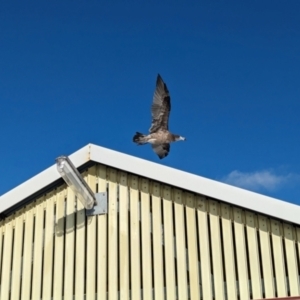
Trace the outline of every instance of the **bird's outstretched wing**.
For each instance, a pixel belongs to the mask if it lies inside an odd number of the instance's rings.
[[[160,144],[158,145],[152,144],[152,148],[153,150],[159,157],[161,159],[165,157],[169,154],[170,148],[170,144],[168,143],[164,143],[166,144]]]
[[[168,125],[169,115],[171,108],[170,97],[169,92],[166,85],[163,81],[160,75],[158,73],[156,84],[156,88],[154,93],[152,106],[151,110],[152,114],[152,122],[151,126],[149,130],[150,133],[153,133],[159,130],[168,130]]]

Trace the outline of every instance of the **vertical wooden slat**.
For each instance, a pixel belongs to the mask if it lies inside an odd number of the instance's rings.
[[[68,186],[67,190],[66,213],[65,244],[65,252],[64,259],[65,257],[64,282],[64,300],[73,300],[74,280],[74,251],[75,247],[74,242],[75,238],[74,233],[74,222],[75,200],[75,196],[72,190]]]
[[[2,269],[3,259],[2,254],[4,253],[2,253],[3,237],[4,237],[3,233],[5,225],[4,224],[4,220],[1,220],[0,223],[0,270]]]
[[[44,196],[42,198],[36,201],[35,213],[35,217],[34,240],[34,252],[33,267],[32,288],[32,300],[40,300],[41,296],[42,271],[43,244],[44,226]]]
[[[96,216],[88,216],[86,225],[87,227],[87,237],[86,270],[86,300],[94,300],[96,295],[96,237]],[[92,166],[88,171],[86,180],[89,186],[94,193],[96,192],[96,166]]]
[[[152,221],[153,227],[153,242],[154,276],[154,289],[155,299],[164,299],[164,288],[163,267],[162,244],[162,228],[161,209],[160,184],[156,182],[152,182],[152,213],[153,223]]]
[[[216,299],[221,300],[225,299],[224,288],[223,271],[221,245],[220,229],[219,210],[219,204],[215,201],[209,199],[209,207],[210,227],[212,247],[212,259],[213,267],[214,289],[214,294]]]
[[[43,278],[43,293],[42,300],[51,300],[52,285],[53,271],[53,250],[54,246],[53,242],[54,226],[54,201],[56,197],[53,192],[48,194],[46,202],[46,214],[45,227],[44,250],[44,255]]]
[[[234,250],[232,230],[232,211],[230,206],[226,204],[221,204],[220,206],[221,210],[222,224],[223,242],[224,252],[225,272],[226,276],[227,300],[228,299],[232,300],[237,299],[237,294],[235,265]]]
[[[0,223],[0,270],[2,270],[3,262],[3,254],[2,249],[3,243],[4,233],[3,235],[4,227],[5,227],[4,220],[1,220]],[[0,278],[1,278],[1,274],[0,273]],[[1,283],[1,279],[0,280],[0,285]],[[1,296],[1,292],[0,290],[0,294]]]
[[[140,183],[141,187],[141,220],[142,242],[142,267],[143,289],[143,299],[152,299],[152,273],[151,250],[151,230],[150,207],[149,183],[148,179],[143,178]]]
[[[109,299],[111,300],[115,299],[116,300],[118,299],[118,256],[117,233],[118,235],[117,226],[117,212],[118,208],[117,197],[117,185],[116,181],[117,175],[115,169],[109,169],[108,172],[109,188],[108,213],[109,217],[108,218],[108,232],[109,236],[108,243],[108,272],[109,294]]]
[[[265,298],[270,298],[275,297],[274,279],[273,274],[272,260],[271,255],[271,251],[269,235],[269,223],[267,217],[260,215],[258,216],[259,230],[260,245],[261,255],[261,260],[263,272],[264,286]]]
[[[141,298],[141,282],[140,261],[140,233],[139,222],[140,218],[139,207],[139,200],[138,181],[138,177],[133,175],[130,178],[130,227],[131,249],[131,300],[137,300]]]
[[[187,300],[188,298],[187,274],[187,260],[185,231],[184,212],[184,201],[182,191],[178,189],[174,189],[173,192],[174,201],[175,217],[176,247],[177,269],[177,275],[178,295],[178,299]]]
[[[166,273],[165,271],[166,281],[166,293],[167,299],[176,299],[175,275],[175,271],[174,248],[174,243],[173,220],[173,214],[172,207],[173,205],[171,197],[171,188],[168,186],[163,186],[163,207],[164,229],[164,235],[165,257],[165,265]]]
[[[31,284],[32,284],[31,280],[32,268],[32,262],[33,256],[32,258],[33,244],[33,230],[34,212],[34,208],[33,204],[29,204],[31,205],[26,206],[25,221],[25,231],[23,256],[22,277],[22,282],[21,299],[24,300],[29,300],[30,298]]]
[[[56,202],[56,207],[55,230],[55,238],[54,261],[54,265],[53,288],[53,299],[58,300],[62,300],[63,286],[63,268],[64,260],[63,262],[64,244],[65,228],[64,224],[65,218],[64,219],[65,213],[65,202],[64,200],[66,196],[67,192],[67,187],[63,186],[57,191]]]
[[[300,246],[300,227],[297,226],[296,229],[296,241],[299,248]],[[300,251],[298,252],[299,254],[300,255]],[[298,257],[300,258],[300,256]]]
[[[8,217],[5,221],[4,234],[3,256],[2,272],[1,281],[1,294],[0,292],[1,297],[0,298],[4,300],[8,300],[9,298],[10,288],[11,270],[12,252],[13,230],[13,216],[10,216],[12,217]]]
[[[81,201],[77,201],[76,222],[76,246],[75,244],[76,249],[75,253],[76,257],[75,262],[76,260],[75,273],[75,300],[82,300],[85,293],[85,271],[86,263],[85,265],[86,257],[86,241],[85,237],[86,231],[86,212],[84,207]]]
[[[285,248],[286,252],[286,256],[288,275],[289,284],[290,296],[298,296],[300,292],[299,289],[299,276],[297,268],[297,260],[295,248],[295,242],[294,227],[290,224],[285,223],[283,224],[284,236]]]
[[[209,235],[208,224],[207,212],[208,208],[208,201],[203,197],[197,195],[197,207],[198,229],[199,234],[200,254],[201,278],[202,292],[203,300],[213,300],[212,289],[212,283],[210,253]]]
[[[300,227],[297,227],[295,232],[296,236],[296,246],[298,250],[297,253],[298,251],[298,260],[300,263]],[[300,273],[300,271],[298,268],[298,272]],[[297,267],[300,268],[300,266]]]
[[[246,221],[247,239],[248,243],[247,247],[248,247],[249,258],[250,272],[251,277],[252,295],[252,299],[259,299],[263,297],[262,292],[261,274],[260,269],[259,254],[258,249],[257,228],[256,230],[257,223],[257,219],[255,214],[251,212],[245,212]]]
[[[195,299],[196,300],[200,299],[200,292],[199,271],[198,269],[199,265],[198,258],[197,235],[196,217],[195,206],[195,200],[194,195],[190,193],[185,193],[186,213],[187,236],[188,252],[189,276],[190,299]]]
[[[13,260],[12,272],[11,293],[11,299],[20,299],[21,267],[22,256],[23,238],[24,213],[25,211],[24,209],[20,209],[15,215],[15,228],[14,239]]]
[[[103,300],[107,299],[107,214],[97,215],[97,244],[98,242],[97,249],[97,300]],[[98,181],[98,192],[107,192],[106,183],[107,183],[106,176],[107,176],[106,171],[106,166],[102,165],[98,165],[97,169]]]
[[[128,191],[128,187],[127,172],[120,172],[119,175],[119,234],[120,234],[119,238],[120,242],[119,246],[120,268],[120,300],[129,300],[129,222],[128,216],[129,210]]]
[[[237,264],[238,276],[239,292],[240,300],[248,300],[250,297],[248,282],[249,282],[248,274],[247,261],[246,246],[244,222],[244,215],[241,209],[234,207],[233,210],[234,223],[235,241],[236,248]]]
[[[271,219],[271,227],[272,239],[273,251],[275,270],[276,279],[277,295],[279,297],[287,296],[286,279],[285,267],[284,262],[283,248],[282,239],[281,224],[278,220]]]

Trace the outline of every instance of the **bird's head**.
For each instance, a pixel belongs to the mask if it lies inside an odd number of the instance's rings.
[[[187,139],[184,137],[179,135],[175,135],[175,141],[184,141]]]

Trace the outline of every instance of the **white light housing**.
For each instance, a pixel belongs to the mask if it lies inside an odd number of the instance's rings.
[[[60,174],[69,187],[70,187],[77,197],[82,203],[86,209],[92,209],[96,203],[96,199],[94,194],[88,185],[84,180],[81,175],[73,164],[67,156],[61,156],[56,159],[57,169]]]

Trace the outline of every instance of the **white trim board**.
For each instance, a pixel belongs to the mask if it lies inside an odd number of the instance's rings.
[[[300,206],[239,188],[213,180],[168,167],[115,151],[92,144],[89,144],[69,156],[72,161],[77,168],[89,161],[93,161],[158,181],[200,194],[254,211],[300,225]],[[23,200],[59,179],[60,176],[56,169],[56,165],[53,165],[0,197],[0,212],[3,212]]]
[[[61,177],[56,168],[56,165],[53,165],[13,189],[4,194],[0,198],[0,213],[4,212],[11,207],[17,204],[21,201],[29,197],[57,180],[61,178]],[[77,168],[89,161],[89,150],[91,146],[87,145],[69,156],[71,160]],[[56,156],[52,159],[55,160]]]

